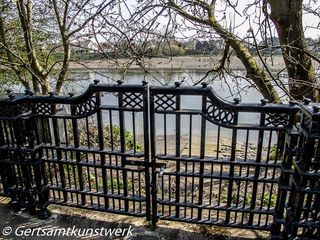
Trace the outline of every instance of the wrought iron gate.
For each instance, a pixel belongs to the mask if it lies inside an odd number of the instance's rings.
[[[152,158],[154,162],[163,164],[164,168],[160,169],[158,176],[153,176],[154,182],[158,182],[158,190],[157,199],[154,199],[153,206],[158,209],[157,216],[162,219],[178,220],[182,221],[265,230],[271,230],[278,188],[278,182],[281,172],[280,165],[284,144],[285,129],[292,127],[296,110],[295,106],[277,106],[267,105],[265,101],[260,105],[240,105],[237,98],[234,103],[228,104],[223,102],[214,95],[211,89],[205,86],[195,89],[179,87],[174,88],[162,87],[151,88],[151,120]],[[247,120],[249,115],[252,121]]]
[[[48,96],[33,96],[29,90],[23,95],[9,93],[9,98],[0,99],[0,194],[12,198],[12,206],[17,209],[25,206],[32,212],[39,208],[42,219],[48,216],[47,206],[51,203],[144,217],[152,221],[153,225],[160,219],[271,231],[273,238],[319,236],[320,206],[319,148],[319,131],[318,107],[307,100],[299,106],[292,102],[287,105],[268,104],[264,99],[260,104],[241,104],[239,98],[228,104],[218,98],[205,82],[201,87],[182,87],[178,82],[172,87],[149,87],[145,81],[142,85],[123,85],[120,81],[115,85],[104,85],[95,81],[84,94],[77,96],[71,94],[67,97],[56,96],[52,93]],[[301,120],[296,120],[301,109]]]
[[[121,86],[121,82],[115,86],[98,85],[96,81],[83,95],[77,97],[72,94],[68,97],[60,97],[53,94],[48,97],[34,97],[27,95],[15,98],[16,108],[26,106],[23,112],[28,118],[11,118],[1,120],[6,151],[15,147],[14,152],[24,151],[36,153],[31,157],[21,156],[15,166],[11,165],[13,156],[4,156],[2,151],[1,159],[8,160],[4,163],[7,167],[16,168],[4,172],[19,175],[9,187],[3,186],[11,194],[22,189],[32,189],[28,197],[35,202],[34,195],[41,190],[43,197],[37,201],[37,207],[43,209],[41,217],[47,217],[46,206],[50,203],[59,204],[112,212],[138,216],[145,216],[150,220],[150,196],[148,163],[149,159],[149,151],[147,89],[145,84],[140,86]],[[23,128],[13,125],[17,123],[25,122],[29,125]],[[32,181],[39,179],[45,182],[34,185]],[[5,102],[2,106],[2,111],[9,107]],[[27,167],[25,175],[19,172]],[[37,163],[37,168],[31,166],[33,162]],[[6,116],[6,112],[2,112],[1,116]]]

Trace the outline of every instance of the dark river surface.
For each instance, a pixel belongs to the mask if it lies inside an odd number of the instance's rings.
[[[142,71],[136,70],[130,70],[124,75],[114,70],[99,70],[99,73],[78,70],[71,73],[70,77],[79,80],[65,85],[65,92],[73,91],[80,95],[94,79],[99,79],[101,83],[114,83],[118,80],[122,80],[126,83],[133,84],[140,84],[144,80],[148,81],[150,85],[173,85],[175,81],[183,81],[183,86],[192,86],[196,82],[204,77],[206,72],[197,70],[187,70],[179,71],[159,70],[153,74],[145,75]],[[228,76],[224,78],[209,76],[206,80],[213,89],[216,95],[225,101],[232,101],[236,97],[241,98],[241,103],[259,103],[263,96],[245,80],[239,78],[236,80]],[[198,109],[201,105],[201,98],[193,96],[186,96],[182,98],[182,108],[191,109]],[[239,122],[253,124],[259,122],[259,114],[255,113],[241,113],[239,116]],[[167,135],[174,135],[176,129],[174,116],[167,116]],[[181,135],[188,135],[190,130],[189,125],[189,116],[182,116],[181,123]],[[193,116],[192,135],[200,137],[200,117]],[[156,119],[156,132],[158,136],[163,135],[164,129],[164,117],[159,115]],[[105,94],[103,98],[103,104],[111,105],[116,104],[117,98],[110,94]],[[206,131],[208,136],[216,137],[217,133],[217,126],[208,122]],[[135,121],[136,130],[138,135],[142,133],[143,125],[142,116],[137,115]],[[132,117],[129,112],[126,116],[126,126],[129,130],[132,129]],[[231,136],[231,129],[222,128],[221,135]],[[118,117],[118,113],[113,113],[113,124],[117,125]],[[241,139],[245,137],[246,131],[239,131],[238,135]],[[105,119],[109,119],[108,113],[105,113]],[[244,72],[238,71],[240,77]],[[253,140],[258,136],[251,136]]]
[[[177,81],[183,81],[183,86],[191,86],[205,76],[206,71],[194,70],[159,70],[150,74],[145,75],[141,70],[128,70],[125,75],[115,70],[97,70],[97,72],[93,72],[88,70],[73,70],[69,77],[72,79],[77,79],[77,81],[71,82],[65,85],[65,91],[74,91],[78,93],[83,92],[92,81],[92,80],[97,79],[101,81],[101,83],[113,83],[118,80],[122,80],[126,83],[133,84],[140,84],[144,80],[148,81],[150,85],[172,85]],[[236,80],[228,75],[224,78],[218,77],[214,75],[210,75],[205,81],[209,82],[210,86],[212,86],[217,95],[227,101],[231,101],[236,97],[240,97],[242,102],[250,103],[258,103],[262,97],[261,93],[259,92],[246,81],[239,78]],[[238,75],[240,76],[244,74],[242,71],[237,71]],[[191,104],[194,101],[190,101]]]

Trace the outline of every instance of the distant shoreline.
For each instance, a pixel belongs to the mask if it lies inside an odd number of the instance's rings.
[[[144,68],[148,70],[200,70],[209,70],[220,65],[221,56],[178,56],[180,57],[164,58],[144,58]],[[80,63],[70,63],[70,70],[83,70],[87,69],[100,70],[106,69],[115,70],[121,70],[125,69],[136,70],[143,70],[139,65],[133,63],[129,65],[128,63],[128,59],[115,59],[111,60],[104,60],[84,61]],[[284,69],[285,67],[282,56],[274,56],[272,63],[269,57],[267,62],[269,67],[271,71],[279,71]],[[246,70],[241,62],[237,57],[233,56],[229,64],[229,68],[232,70]],[[260,66],[264,66],[257,56],[255,58]]]

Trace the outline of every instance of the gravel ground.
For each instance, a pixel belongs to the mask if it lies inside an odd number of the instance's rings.
[[[175,239],[182,240],[195,239],[199,240],[212,239],[228,239],[232,240],[259,239],[269,239],[269,233],[227,228],[217,228],[208,226],[164,221],[159,221],[156,231],[151,230],[144,218],[139,218],[93,211],[68,207],[64,207],[50,204],[49,208],[53,215],[48,220],[39,220],[37,217],[31,216],[26,212],[13,213],[8,206],[9,198],[0,198],[0,214],[2,221],[0,221],[0,239],[81,239],[125,239],[136,240],[140,239],[171,240]],[[90,228],[97,229],[102,229],[114,229],[118,228],[125,229],[132,229],[132,236],[130,234],[123,236],[104,237],[87,235],[87,236],[35,236],[37,233],[41,235],[41,232],[37,231],[38,227],[46,231],[50,228],[54,229],[67,228],[86,229]],[[29,235],[27,228],[33,229],[35,235],[31,237],[15,236],[15,232],[19,235],[23,233]],[[8,227],[12,227],[12,232],[7,236],[3,235],[5,228],[8,232]],[[46,234],[51,235],[47,231]]]

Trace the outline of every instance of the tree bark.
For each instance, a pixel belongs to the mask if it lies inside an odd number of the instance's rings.
[[[15,66],[14,56],[13,56],[6,39],[6,34],[4,22],[0,11],[0,42],[5,48],[6,55],[8,63],[10,67],[15,73],[19,80],[25,87],[26,89],[30,89],[30,83],[26,80],[23,77],[19,68]]]
[[[65,2],[64,9],[64,13],[62,18],[61,16],[58,7],[57,1],[53,0],[53,5],[60,31],[61,37],[62,42],[64,51],[63,50],[64,55],[61,69],[58,78],[57,83],[55,88],[56,94],[59,94],[62,88],[63,84],[66,79],[69,69],[69,65],[71,57],[71,51],[70,47],[69,36],[66,27],[67,23],[66,19],[68,14],[69,5],[68,1]]]
[[[300,100],[304,97],[308,97],[314,101],[316,101],[318,97],[318,91],[314,88],[316,80],[315,70],[311,59],[308,53],[307,46],[306,48],[302,20],[302,0],[267,0],[271,8],[271,12],[270,16],[277,30],[282,49],[283,56],[287,69],[289,78],[288,80],[290,93],[294,99]]]
[[[36,53],[36,51],[33,45],[32,14],[32,0],[27,0],[27,4],[22,0],[17,0],[17,8],[19,13],[19,17],[22,29],[23,29],[25,46],[28,58],[29,63],[32,70],[32,77],[33,85],[35,93],[39,93],[37,92],[40,91],[38,84],[41,84],[42,94],[47,94],[49,87],[47,79],[47,75],[44,71],[39,62]]]

